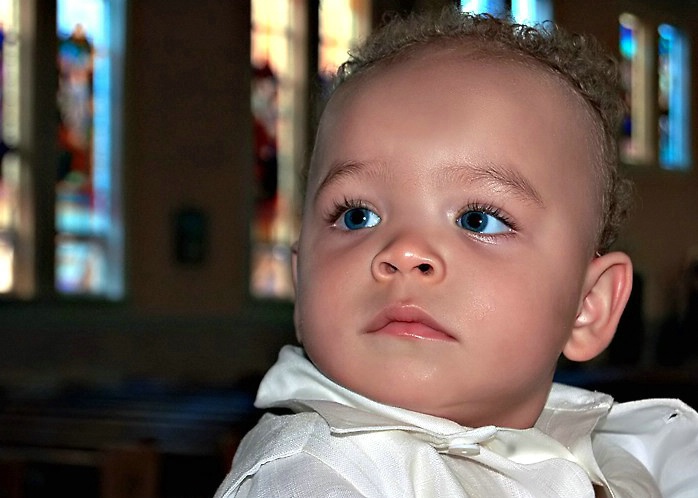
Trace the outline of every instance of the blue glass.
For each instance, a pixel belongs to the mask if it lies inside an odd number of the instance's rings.
[[[507,14],[509,9],[504,0],[464,0],[460,2],[461,11],[476,13],[489,13],[495,15]]]
[[[552,0],[461,0],[460,5],[461,11],[477,13],[489,13],[495,15],[510,15],[518,22],[524,24],[535,24],[553,20]]]
[[[622,56],[627,59],[633,59],[635,56],[637,48],[636,49],[637,44],[632,27],[627,25],[621,24],[620,27],[620,52]]]
[[[638,143],[638,138],[633,136],[634,120],[639,119],[635,114],[639,111],[633,107],[638,104],[634,100],[633,91],[633,79],[634,67],[638,62],[638,37],[632,15],[622,14],[619,20],[619,35],[620,69],[624,93],[624,98],[627,105],[627,111],[623,117],[620,130],[621,134],[619,142],[621,156],[624,161],[633,162],[637,161],[640,147]]]
[[[688,49],[686,37],[681,31],[670,25],[663,24],[658,27],[658,99],[659,115],[658,119],[659,147],[659,162],[664,169],[685,170],[690,166],[689,121],[688,116]]]
[[[511,13],[513,17],[517,22],[531,25],[538,24],[553,20],[553,9],[551,0],[512,0],[511,5]]]

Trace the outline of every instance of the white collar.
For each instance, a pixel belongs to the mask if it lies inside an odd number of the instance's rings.
[[[280,352],[278,361],[265,376],[260,386],[255,404],[260,409],[287,408],[295,412],[314,411],[325,419],[332,432],[339,434],[396,430],[409,432],[444,453],[472,456],[478,455],[481,448],[486,448],[517,463],[531,463],[554,457],[573,461],[586,470],[594,483],[607,485],[593,455],[591,444],[591,433],[597,424],[610,410],[613,400],[609,395],[553,383],[550,395],[541,415],[533,428],[522,430],[491,426],[468,428],[450,420],[379,403],[340,386],[322,374],[307,358],[300,347],[286,345]]]

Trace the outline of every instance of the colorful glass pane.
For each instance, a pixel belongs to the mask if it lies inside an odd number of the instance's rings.
[[[688,96],[687,66],[688,62],[686,37],[679,30],[672,26],[664,24],[658,27],[658,56],[657,60],[658,82],[658,127],[659,159],[660,165],[666,169],[684,169],[688,168],[690,161],[689,155]]]
[[[504,0],[463,0],[461,3],[461,10],[465,12],[480,13],[489,13],[495,15],[503,15],[508,13],[510,9],[510,5],[508,1]]]
[[[482,13],[489,13],[495,15],[510,15],[519,23],[531,25],[553,20],[553,15],[552,0],[461,0],[460,4],[461,10],[465,12]]]
[[[301,200],[300,195],[299,174],[304,160],[307,101],[306,89],[308,84],[305,67],[308,57],[304,47],[307,34],[305,22],[307,2],[300,0],[252,0],[252,106],[254,122],[255,162],[255,208],[252,224],[252,252],[250,288],[252,295],[259,298],[292,299],[294,294],[291,270],[291,245],[297,236]],[[325,72],[333,72],[339,63],[345,59],[351,43],[367,30],[368,22],[369,0],[333,0],[319,2],[319,39],[318,55],[321,81]]]
[[[654,144],[652,127],[650,121],[652,103],[650,97],[652,73],[650,69],[650,63],[653,59],[652,48],[649,43],[650,38],[647,26],[634,15],[624,13],[619,18],[619,38],[620,68],[627,111],[623,118],[620,134],[619,147],[621,159],[626,163],[647,164],[653,162],[656,153]]]
[[[121,226],[115,184],[116,166],[113,162],[113,140],[118,132],[112,125],[118,104],[113,89],[115,69],[113,62],[114,37],[123,27],[115,26],[111,15],[113,9],[124,5],[107,0],[59,0],[57,7],[58,54],[57,61],[59,78],[57,100],[59,121],[58,126],[59,158],[57,168],[56,201],[56,288],[61,293],[77,295],[93,295],[118,299],[122,294],[121,243]]]
[[[319,70],[321,74],[332,73],[348,58],[348,53],[353,43],[368,33],[370,20],[369,9],[370,5],[368,0],[346,0],[342,1],[332,0],[321,0],[319,15]]]
[[[15,276],[16,227],[19,204],[19,167],[16,147],[19,137],[19,63],[18,2],[14,0],[0,0],[0,293],[8,293],[14,290]]]
[[[620,149],[624,157],[632,157],[635,149],[632,133],[632,99],[633,77],[633,62],[635,59],[637,51],[637,44],[633,24],[630,19],[621,20],[619,31],[619,45],[621,57],[620,66],[622,80],[627,111],[624,115],[621,127]]]
[[[293,63],[299,51],[303,54],[303,33],[299,32],[299,4],[292,0],[257,0],[252,2],[251,61],[252,67],[252,80],[251,85],[254,143],[254,212],[251,226],[252,242],[252,256],[250,289],[252,294],[258,297],[286,299],[293,296],[293,288],[290,267],[290,247],[296,225],[292,209],[295,189],[294,159],[300,143],[298,116],[302,111],[298,104],[301,98],[298,69]]]

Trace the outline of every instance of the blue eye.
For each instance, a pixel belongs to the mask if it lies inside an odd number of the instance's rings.
[[[370,228],[375,226],[382,220],[376,213],[366,208],[352,208],[347,210],[346,210],[339,220],[340,226],[349,230],[356,230],[364,228]]]
[[[510,226],[496,216],[480,210],[468,210],[457,219],[458,226],[472,232],[477,233],[491,235],[511,232],[512,230]]]

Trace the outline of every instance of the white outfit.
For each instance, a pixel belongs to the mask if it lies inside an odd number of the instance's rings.
[[[377,403],[339,386],[320,373],[298,347],[286,346],[260,385],[256,404],[260,409],[289,408],[295,413],[284,415],[265,414],[240,444],[230,472],[216,492],[216,498],[257,496],[272,497],[484,497],[579,498],[599,496],[636,498],[653,497],[678,498],[698,497],[698,413],[679,400],[647,400],[615,404],[610,396],[554,383],[544,410],[533,429],[519,430],[490,426],[469,429],[449,420]]]

